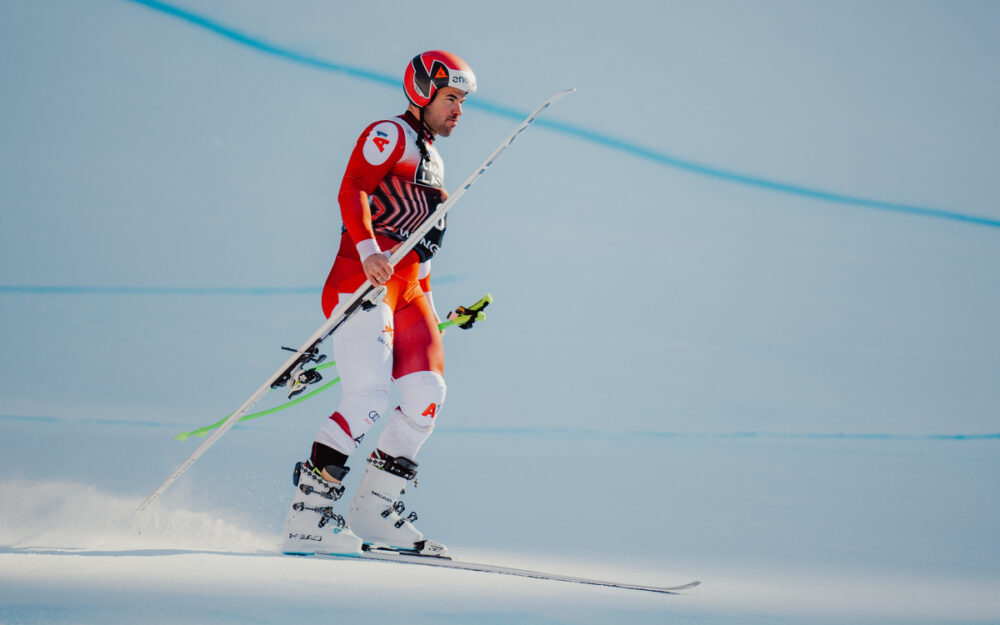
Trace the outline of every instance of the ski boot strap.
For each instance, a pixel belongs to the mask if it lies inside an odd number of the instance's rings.
[[[377,468],[385,471],[393,475],[404,478],[408,481],[414,479],[417,473],[417,469],[418,463],[403,457],[393,457],[377,449],[369,457],[368,462]]]
[[[321,477],[324,470],[334,480],[341,483],[351,469],[345,466],[348,456],[328,446],[318,442],[314,442],[308,465],[310,469],[315,469],[317,474]]]
[[[308,471],[324,482],[328,482],[322,477],[323,469],[332,477],[341,483],[350,470],[350,468],[345,466],[329,465],[321,469],[313,465],[312,461],[308,460],[304,463],[300,462],[296,464],[293,474],[293,485],[297,487],[299,485],[300,471]]]

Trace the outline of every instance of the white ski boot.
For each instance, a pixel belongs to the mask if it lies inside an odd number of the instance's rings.
[[[402,517],[405,507],[398,497],[405,492],[406,483],[415,478],[417,463],[402,457],[393,457],[376,450],[369,459],[357,490],[350,504],[347,515],[348,524],[364,541],[366,551],[389,550],[416,555],[451,558],[446,546],[436,542],[424,539],[423,534],[412,525],[417,519],[417,514],[411,511],[406,517]]]
[[[342,497],[345,490],[343,486],[324,479],[320,470],[314,468],[309,461],[297,463],[293,476],[296,492],[284,526],[284,554],[305,555],[320,553],[335,555],[361,555],[362,540],[348,528],[343,517],[333,512],[332,504]],[[347,472],[346,466],[341,475],[332,477],[343,479]]]

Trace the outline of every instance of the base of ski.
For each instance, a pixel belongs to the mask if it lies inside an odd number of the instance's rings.
[[[507,575],[537,579],[651,592],[665,594],[677,594],[700,585],[700,580],[677,586],[664,587],[579,577],[549,573],[533,570],[455,560],[449,558],[436,556],[419,556],[392,549],[370,548],[357,555],[327,555],[323,556],[341,559],[379,561],[471,571]]]

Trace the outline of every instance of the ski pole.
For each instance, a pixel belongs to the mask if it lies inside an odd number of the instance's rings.
[[[377,287],[366,281],[348,298],[337,306],[326,321],[269,377],[180,465],[137,507],[136,515],[143,511],[175,482],[213,445],[272,388],[284,386],[308,363],[316,361],[319,344],[335,332],[361,307],[377,303],[385,293],[385,286]],[[556,101],[576,90],[568,89],[552,95],[541,104],[515,129],[448,199],[438,205],[434,212],[401,243],[389,257],[389,263],[395,266],[434,228],[464,194],[495,162],[500,155],[533,123]]]
[[[469,307],[458,306],[456,310],[449,314],[449,319],[438,324],[438,330],[442,331],[448,327],[457,326],[464,329],[470,328],[474,322],[485,320],[483,309],[493,302],[493,296],[488,292],[484,297]],[[341,380],[337,377],[317,389],[277,406],[241,417],[237,423],[248,421],[279,412],[316,396],[335,385]],[[214,423],[192,431],[180,433],[173,439],[183,441],[191,437],[203,437],[213,430],[223,425],[231,414]],[[316,366],[310,370],[316,371],[333,367],[336,363],[332,361]]]
[[[340,381],[340,377],[336,377],[319,388],[272,408],[243,416],[237,421],[240,423],[272,414],[284,410],[313,397],[319,394],[335,385]],[[213,430],[223,425],[232,413],[214,423],[189,432],[183,432],[174,437],[174,440],[184,441],[191,437],[203,437]],[[332,361],[318,366],[312,370],[318,370],[333,367],[336,363]]]

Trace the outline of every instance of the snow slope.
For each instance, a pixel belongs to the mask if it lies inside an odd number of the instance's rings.
[[[298,620],[524,623],[983,623],[1000,622],[998,521],[1000,314],[1000,153],[1000,87],[993,79],[1000,11],[987,4],[913,3],[464,3],[434,0],[418,12],[447,26],[421,29],[411,7],[390,3],[177,2],[9,0],[0,4],[0,448],[0,623],[281,623]],[[282,557],[274,553],[290,490],[290,471],[339,397],[336,391],[232,430],[139,520],[130,513],[199,443],[171,438],[227,415],[285,358],[277,347],[301,342],[321,321],[317,297],[341,228],[333,200],[350,147],[366,123],[401,111],[403,96],[391,83],[414,52],[436,47],[454,50],[473,63],[481,84],[454,136],[439,143],[451,187],[459,183],[539,100],[564,87],[578,88],[526,134],[462,200],[435,268],[435,299],[443,309],[495,294],[486,324],[447,334],[449,398],[437,431],[421,455],[421,486],[407,494],[425,529],[466,559],[663,584],[701,579],[704,585],[677,597],[379,564]]]

